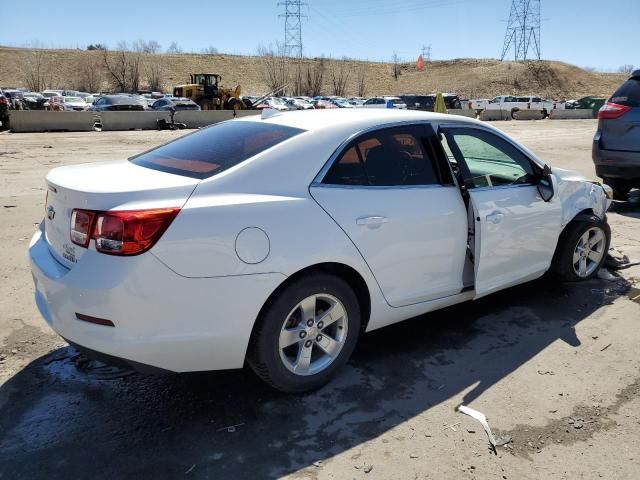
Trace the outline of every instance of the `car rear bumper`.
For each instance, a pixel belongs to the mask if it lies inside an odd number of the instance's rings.
[[[606,150],[601,148],[598,141],[593,141],[592,156],[595,166],[597,175],[601,178],[616,178],[628,180],[640,180],[640,152]]]
[[[42,316],[52,329],[71,343],[103,355],[122,359],[139,370],[137,364],[178,372],[239,368],[243,365],[250,334],[259,311],[269,296],[286,277],[278,273],[207,278],[186,278],[175,273],[149,252],[135,257],[115,257],[88,250],[73,269],[66,268],[52,256],[40,228],[31,239],[29,254],[35,289],[35,300]],[[76,314],[112,321],[114,326],[101,325],[77,319]]]

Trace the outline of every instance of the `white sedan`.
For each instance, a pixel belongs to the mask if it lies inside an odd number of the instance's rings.
[[[382,97],[374,97],[369,99],[363,103],[362,107],[367,108],[384,108],[407,109],[407,105],[402,99],[398,97],[393,97],[386,96]]]
[[[54,168],[47,176],[46,216],[29,246],[37,306],[47,323],[71,344],[91,355],[125,361],[141,370],[150,367],[177,372],[239,368],[247,362],[262,379],[283,391],[305,391],[322,385],[348,360],[361,333],[531,280],[551,269],[566,281],[594,277],[607,254],[610,233],[605,214],[610,189],[565,170],[548,167],[530,151],[490,125],[461,117],[391,109],[372,112],[356,109],[262,114],[219,123],[126,160]]]

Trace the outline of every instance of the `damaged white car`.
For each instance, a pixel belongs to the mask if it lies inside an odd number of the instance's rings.
[[[29,244],[37,305],[48,324],[72,344],[97,357],[123,361],[140,369],[152,367],[176,372],[239,368],[247,362],[262,379],[283,391],[305,391],[322,385],[347,361],[360,334],[433,310],[479,297],[539,277],[551,269],[566,281],[594,277],[606,256],[611,235],[605,216],[610,188],[546,165],[531,152],[488,124],[456,116],[407,111],[355,110],[271,113],[221,123],[178,139],[127,160],[62,167],[49,172],[46,218]]]

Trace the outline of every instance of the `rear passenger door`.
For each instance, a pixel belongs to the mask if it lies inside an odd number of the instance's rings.
[[[435,136],[429,124],[378,129],[357,137],[338,152],[309,189],[313,197],[343,229],[361,253],[371,269],[387,301],[391,306],[398,307],[430,300],[459,293],[463,289],[462,276],[466,253],[467,221],[465,206],[459,191],[455,185],[445,159],[435,155],[433,147]]]

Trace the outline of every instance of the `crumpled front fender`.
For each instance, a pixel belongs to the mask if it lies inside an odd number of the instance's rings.
[[[562,203],[563,208],[562,215],[562,227],[571,222],[576,215],[586,210],[591,210],[599,218],[604,219],[607,210],[611,202],[607,197],[603,187],[597,182],[591,181],[572,171],[554,168],[553,172],[557,179],[558,185],[558,195]]]

